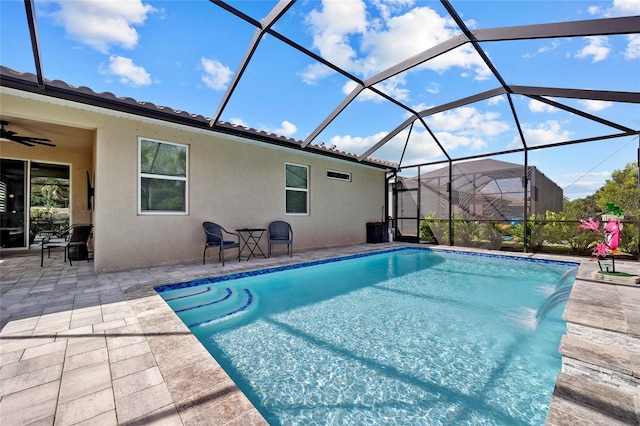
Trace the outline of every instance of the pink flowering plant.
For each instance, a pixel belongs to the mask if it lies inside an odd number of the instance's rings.
[[[620,240],[620,217],[623,213],[619,207],[613,203],[607,203],[608,212],[617,217],[615,218],[609,218],[601,231],[600,228],[600,222],[591,218],[587,220],[581,219],[580,224],[575,230],[586,231],[603,236],[603,241],[596,242],[592,255],[600,258],[616,254],[624,254],[615,250],[618,248]]]

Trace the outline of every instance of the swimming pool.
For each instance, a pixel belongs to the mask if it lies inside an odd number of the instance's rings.
[[[535,328],[535,315],[564,273],[578,264],[411,248],[285,267],[156,287],[162,296],[272,425],[329,424],[401,424],[509,424],[538,425],[544,422],[561,359],[557,349],[565,327],[559,308],[553,311]]]

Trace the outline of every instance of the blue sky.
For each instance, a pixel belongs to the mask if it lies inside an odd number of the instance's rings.
[[[61,79],[69,84],[212,117],[254,34],[255,28],[206,0],[190,1],[35,1],[44,75],[48,80]],[[460,30],[439,1],[381,0],[298,1],[276,25],[274,29],[362,80],[459,34]],[[270,36],[265,36],[220,119],[304,140],[353,88],[354,83]],[[587,37],[484,43],[483,47],[507,84],[640,92],[640,34],[627,36]],[[379,90],[419,111],[500,86],[476,52],[468,44],[378,84]],[[450,1],[470,29],[474,29],[640,15],[640,1]],[[517,148],[522,145],[505,95],[430,116],[426,122],[453,158]],[[584,197],[600,187],[613,171],[637,158],[638,137],[529,152],[529,161],[562,187],[569,198]],[[336,145],[339,150],[360,154],[409,117],[404,110],[366,90],[312,142]],[[617,130],[516,94],[513,98],[529,147],[613,133]],[[0,0],[0,64],[22,72],[35,72],[22,0]],[[640,128],[640,106],[631,104],[555,99],[560,102],[632,128]],[[425,128],[415,126],[403,157],[403,166],[445,159]],[[276,3],[271,1],[229,1],[232,6],[260,21]],[[404,131],[371,156],[399,162],[408,133]],[[499,160],[522,163],[522,154],[501,156]]]

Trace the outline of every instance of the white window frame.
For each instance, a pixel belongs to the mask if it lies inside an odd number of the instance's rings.
[[[284,209],[285,215],[290,216],[309,216],[309,183],[310,185],[309,176],[310,178],[309,170],[309,166],[300,164],[292,163],[285,163],[284,172],[284,184],[285,190],[284,205]],[[293,191],[302,192],[306,193],[306,200],[305,213],[291,213],[287,212],[286,195],[288,191]],[[307,188],[299,188],[287,187],[286,179],[287,173],[287,166],[292,166],[301,167],[306,170],[306,178]]]
[[[189,197],[189,145],[165,141],[144,137],[138,137],[137,157],[138,173],[137,207],[138,215],[188,215]],[[186,153],[185,175],[184,177],[178,176],[172,176],[147,173],[142,173],[141,160],[141,149],[142,141],[145,141],[176,146],[185,148]],[[141,200],[142,198],[142,178],[165,180],[185,181],[185,207],[183,211],[142,210]]]

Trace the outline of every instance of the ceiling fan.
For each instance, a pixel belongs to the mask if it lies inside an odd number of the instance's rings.
[[[0,120],[0,139],[4,139],[22,144],[28,146],[32,147],[37,144],[46,146],[55,147],[56,145],[52,143],[50,139],[34,137],[24,136],[19,136],[16,132],[5,129],[5,125],[9,125],[9,122],[2,120]]]

